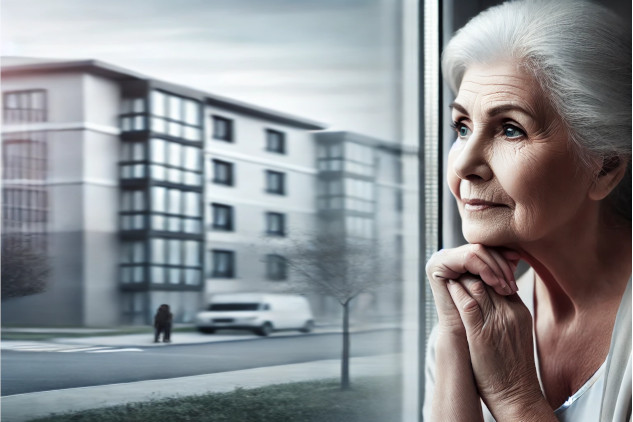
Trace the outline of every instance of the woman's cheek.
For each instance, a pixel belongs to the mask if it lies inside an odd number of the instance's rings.
[[[448,155],[447,166],[447,182],[450,190],[455,198],[459,198],[459,190],[460,180],[453,168],[453,164],[462,146],[460,141],[456,140],[452,145]]]

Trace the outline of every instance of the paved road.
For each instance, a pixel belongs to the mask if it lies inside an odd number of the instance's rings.
[[[341,334],[312,334],[297,336],[274,336],[267,338],[248,338],[243,341],[217,342],[204,344],[174,345],[163,347],[112,348],[109,353],[93,353],[96,349],[52,354],[50,350],[38,351],[2,350],[2,396],[32,392],[179,377],[215,373],[245,369],[339,358],[341,348]],[[380,330],[352,334],[352,356],[368,356],[400,352],[401,340],[399,330]]]

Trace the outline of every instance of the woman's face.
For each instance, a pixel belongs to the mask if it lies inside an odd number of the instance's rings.
[[[502,62],[490,65],[473,65],[465,73],[457,97],[451,107],[457,138],[449,154],[448,171],[448,185],[457,201],[462,219],[462,228],[465,238],[471,243],[515,247],[553,235],[563,235],[573,233],[589,200],[587,195],[592,179],[589,170],[579,164],[571,148],[565,128],[543,95],[536,80],[511,62]]]

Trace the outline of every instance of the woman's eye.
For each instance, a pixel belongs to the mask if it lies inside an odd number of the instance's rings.
[[[467,126],[462,123],[456,122],[454,122],[452,126],[455,131],[460,138],[467,138],[470,134],[470,130]]]
[[[503,128],[503,133],[507,138],[514,139],[519,138],[525,136],[525,133],[520,129],[512,125],[505,125]]]

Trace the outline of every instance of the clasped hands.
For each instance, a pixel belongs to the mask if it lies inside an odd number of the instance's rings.
[[[538,382],[534,360],[532,318],[529,311],[516,293],[518,289],[513,275],[520,258],[519,253],[506,249],[492,248],[476,244],[469,244],[457,248],[442,250],[434,254],[427,263],[426,270],[432,289],[439,319],[438,335],[454,338],[456,347],[463,347],[465,336],[477,391],[497,420],[511,420],[509,415],[523,414],[523,408],[543,399]]]

